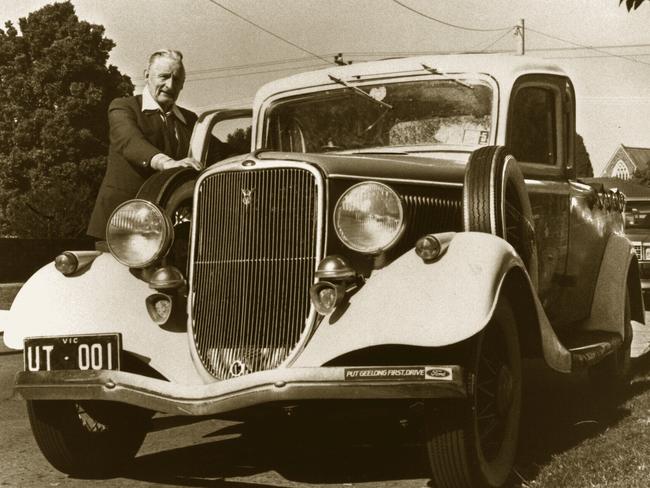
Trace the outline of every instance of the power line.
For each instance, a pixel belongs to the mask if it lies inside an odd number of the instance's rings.
[[[410,11],[416,14],[433,21],[446,26],[454,28],[468,31],[485,32],[495,32],[500,31],[509,30],[512,28],[510,27],[489,29],[475,28],[458,25],[447,22],[430,16],[422,12],[408,6],[401,2],[397,0],[393,0],[393,2]]]
[[[347,56],[388,56],[411,55],[425,55],[448,54],[453,54],[467,52],[468,50],[460,50],[456,51],[374,51],[363,52],[359,51],[347,52],[343,53]],[[586,46],[578,45],[580,47],[557,47],[535,48],[527,48],[526,51],[576,51],[588,49],[612,49],[635,48],[643,48],[650,47],[650,44],[638,43],[640,44],[623,44]],[[527,28],[528,31],[533,29]]]
[[[544,56],[543,59],[588,59],[599,58],[618,57],[614,55],[603,54],[601,55],[596,55],[574,56]],[[650,53],[635,53],[633,56],[639,57],[642,56],[650,56]]]
[[[292,58],[229,66],[224,66],[193,70],[186,71],[186,75],[189,76],[226,71],[265,67],[281,64],[299,63],[305,61],[309,61],[313,57],[302,57],[300,58]],[[476,52],[482,43],[468,49],[460,51],[392,51],[356,52],[344,52],[345,56],[350,57],[380,57],[403,56],[436,55],[469,53]],[[587,49],[617,49],[650,47],[650,44],[616,44],[614,45],[602,45],[586,47],[563,47],[527,48],[528,52],[573,51],[579,51]],[[507,31],[490,44],[483,48],[477,52],[500,53],[506,53],[511,50],[495,50],[487,51],[488,49],[511,31]],[[615,56],[615,54],[608,54],[601,56],[572,56],[544,57],[544,59],[576,59]],[[320,55],[322,60],[322,58],[332,57],[337,53],[325,53]],[[144,77],[132,77],[131,79],[135,81],[143,81]],[[646,53],[635,53],[628,56],[646,56]]]
[[[198,78],[186,79],[184,83],[189,83],[199,81],[204,81],[211,80],[232,78],[255,75],[262,74],[285,71],[301,69],[309,69],[323,67],[332,65],[329,61],[327,64],[323,63],[308,65],[309,66],[288,67],[270,70],[258,71],[251,72],[245,73],[237,73],[233,74]],[[142,83],[142,78],[138,83]]]
[[[480,50],[479,52],[485,52],[490,48],[493,46],[507,35],[514,31],[517,28],[512,28],[500,35],[493,41],[485,47]]]
[[[326,64],[322,63],[305,66],[297,67],[288,67],[270,70],[258,71],[246,73],[242,73],[216,76],[200,78],[195,78],[186,80],[186,82],[204,81],[207,80],[224,79],[238,77],[255,75],[262,74],[285,71],[300,69],[309,69],[322,67],[327,66],[331,66],[331,62]]]
[[[304,57],[300,58],[268,61],[253,63],[241,65],[217,67],[186,71],[187,76],[199,75],[220,72],[255,68],[285,64],[309,61],[313,61],[313,58],[309,57]],[[133,77],[131,80],[144,81],[144,77]]]
[[[581,50],[593,48],[606,49],[633,48],[650,47],[650,44],[617,44],[613,45],[602,45],[586,47],[580,45],[579,47],[558,47],[540,48],[526,49],[529,51],[564,51]],[[535,30],[529,28],[527,29],[536,32]]]
[[[590,50],[604,54],[611,57],[615,57],[627,60],[633,62],[641,64],[650,65],[650,63],[638,60],[629,56],[621,55],[613,53],[594,47],[585,45],[568,40],[564,39],[533,29],[529,27],[528,30],[535,33],[551,39],[570,44],[581,48]]]
[[[245,69],[261,67],[273,65],[284,64],[307,61],[313,61],[312,57],[304,57],[300,58],[286,59],[281,60],[265,61],[257,63],[253,63],[240,65],[221,67],[206,68],[204,69],[187,71],[186,74],[188,75],[201,74],[233,70]]]
[[[270,35],[300,50],[312,56],[332,64],[332,61],[326,59],[315,53],[310,51],[287,39],[271,31],[248,19],[234,11],[226,7],[220,3],[215,0],[208,0],[208,1],[242,20]]]

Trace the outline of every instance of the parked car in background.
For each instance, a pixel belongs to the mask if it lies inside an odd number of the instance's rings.
[[[650,304],[650,269],[650,196],[644,198],[634,197],[636,198],[626,200],[625,224],[625,231],[627,236],[631,241],[639,263],[641,283],[646,309]]]
[[[16,388],[25,399],[37,444],[55,468],[74,475],[109,474],[135,455],[146,433],[146,421],[154,412],[222,416],[260,424],[299,410],[315,422],[329,411],[356,413],[373,408],[420,426],[436,486],[504,486],[510,476],[517,448],[522,399],[522,357],[540,357],[552,369],[565,373],[586,369],[603,394],[611,396],[627,381],[633,320],[644,321],[636,254],[624,234],[621,195],[575,181],[575,93],[570,79],[557,65],[530,57],[461,55],[408,58],[332,67],[275,81],[259,89],[253,107],[251,153],[210,164],[213,119],[228,121],[234,112],[218,111],[197,123],[190,151],[208,166],[200,175],[186,169],[156,175],[146,182],[137,198],[117,207],[108,224],[106,245],[92,253],[66,252],[27,281],[13,304],[5,336],[7,346],[25,350],[25,371],[17,375]]]

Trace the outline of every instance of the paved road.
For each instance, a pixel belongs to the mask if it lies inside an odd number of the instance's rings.
[[[241,424],[210,419],[169,416],[154,417],[154,427],[140,451],[133,470],[122,477],[110,480],[92,481],[92,486],[107,487],[181,486],[192,487],[259,488],[269,487],[332,488],[338,486],[360,486],[366,488],[422,488],[430,486],[422,447],[414,443],[399,443],[380,429],[373,428],[369,435],[376,442],[364,445],[364,433],[359,436],[349,435],[348,428],[339,426],[325,427],[312,441],[301,444],[290,454],[278,455],[281,451],[272,439],[263,448],[241,435]],[[536,442],[521,442],[517,470],[532,482],[540,466],[569,446],[576,445],[586,436],[592,436],[594,432],[584,434],[576,427],[584,424],[584,419],[598,418],[598,430],[604,432],[617,420],[598,411],[580,375],[571,377],[549,372],[538,364],[526,364],[525,398],[522,437]],[[90,481],[72,479],[54,470],[42,457],[33,439],[26,415],[24,401],[13,395],[11,389],[15,372],[22,368],[22,355],[10,352],[0,344],[0,471],[0,487],[86,487]],[[642,366],[645,375],[650,369],[650,360],[646,355],[635,364]]]
[[[338,443],[338,436],[345,433],[333,431],[324,439],[299,447],[292,457],[288,455],[278,456],[277,450],[271,447],[263,450],[242,437],[240,424],[216,420],[169,416],[154,418],[154,429],[147,437],[132,471],[123,477],[110,480],[92,481],[92,486],[105,487],[138,487],[161,486],[257,488],[271,487],[311,487],[361,486],[365,488],[421,488],[427,486],[426,466],[421,446],[390,443],[377,446],[363,445],[357,442]],[[42,457],[32,437],[23,400],[12,394],[11,387],[14,373],[22,367],[22,356],[0,349],[0,467],[0,487],[87,487],[90,481],[72,479],[56,471]]]

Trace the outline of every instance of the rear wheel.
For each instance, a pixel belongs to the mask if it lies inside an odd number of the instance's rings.
[[[114,475],[124,468],[132,460],[142,444],[148,430],[151,417],[150,411],[125,404],[104,401],[30,400],[26,404],[34,437],[45,458],[58,470],[69,475],[94,478]]]
[[[469,397],[464,405],[445,405],[439,409],[435,403],[428,407],[426,416],[427,436],[427,445],[433,480],[438,487],[499,487],[505,484],[513,467],[517,444],[521,411],[521,395],[522,375],[520,351],[516,324],[509,300],[501,296],[491,321],[483,331],[473,338],[466,366]]]

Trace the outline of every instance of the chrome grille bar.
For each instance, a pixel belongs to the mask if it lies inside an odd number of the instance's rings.
[[[314,316],[309,299],[309,290],[320,255],[321,208],[317,173],[305,167],[270,167],[265,163],[266,168],[231,171],[217,171],[206,176],[200,181],[195,203],[190,291],[193,297],[191,319],[196,351],[207,371],[217,378],[222,379],[277,367],[290,357],[299,344]]]

